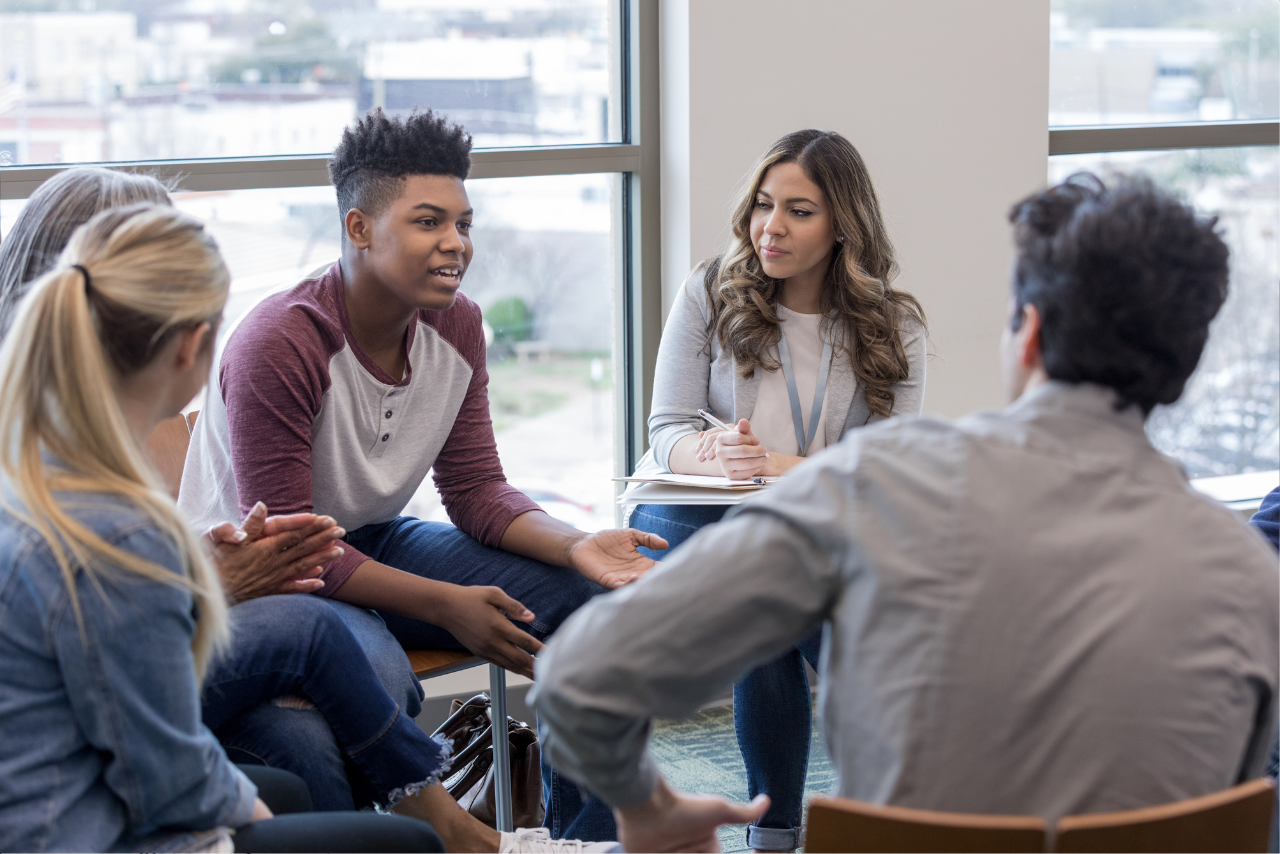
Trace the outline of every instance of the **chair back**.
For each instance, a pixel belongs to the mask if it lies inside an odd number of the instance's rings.
[[[805,854],[812,852],[1044,852],[1047,825],[1038,817],[960,814],[875,805],[845,798],[815,798],[809,804],[804,843]]]
[[[177,499],[191,434],[199,411],[194,411],[187,415],[180,414],[159,424],[148,439],[146,447],[153,463],[173,498]]]
[[[1128,811],[1065,817],[1056,826],[1054,851],[1062,852],[1264,852],[1268,850],[1272,811],[1275,799],[1275,782],[1268,778],[1262,778],[1210,795],[1155,807]]]

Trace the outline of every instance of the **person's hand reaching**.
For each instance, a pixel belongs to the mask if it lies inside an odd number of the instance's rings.
[[[570,548],[567,564],[590,580],[608,589],[616,589],[637,579],[654,566],[656,562],[637,551],[639,546],[659,551],[667,548],[668,542],[657,535],[632,529],[610,529],[583,536]]]
[[[759,795],[749,804],[737,804],[718,797],[686,794],[672,789],[662,778],[649,800],[629,808],[615,810],[619,841],[628,852],[720,852],[716,831],[720,826],[728,824],[748,824],[759,820],[768,809],[770,801],[767,795]]]

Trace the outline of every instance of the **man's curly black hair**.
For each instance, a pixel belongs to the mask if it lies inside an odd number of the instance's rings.
[[[331,181],[336,189],[340,215],[344,221],[349,210],[356,208],[371,216],[377,214],[402,192],[405,179],[411,175],[449,175],[465,179],[469,173],[472,138],[464,129],[429,109],[422,113],[414,112],[406,118],[388,117],[381,108],[374,108],[346,129],[328,164]]]
[[[1109,387],[1118,392],[1120,405],[1138,404],[1146,415],[1158,404],[1171,404],[1180,397],[1202,354],[1212,321],[1228,296],[1228,249],[1216,230],[1217,217],[1201,217],[1189,206],[1144,178],[1119,178],[1110,188],[1091,173],[1077,173],[1062,183],[1018,202],[1010,212],[1017,252],[1014,283],[1016,309],[1012,322],[1015,331],[1021,326],[1023,306],[1035,304],[1042,318],[1040,344],[1045,370],[1050,378],[1074,383],[1087,382]]]

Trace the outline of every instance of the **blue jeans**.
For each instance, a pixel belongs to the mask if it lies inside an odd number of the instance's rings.
[[[485,546],[451,525],[401,517],[388,523],[369,525],[347,534],[346,541],[372,559],[421,577],[466,586],[495,585],[535,613],[533,623],[512,623],[543,641],[573,612],[604,589],[574,571]],[[560,776],[544,762],[542,770],[546,803],[546,825],[552,836],[602,841],[617,839],[611,810],[596,798],[585,799],[573,782]],[[414,619],[383,613],[388,630],[406,647],[462,649],[462,645],[445,629]],[[589,811],[583,810],[584,802],[598,804]]]
[[[332,604],[312,596],[274,596],[251,600],[233,608],[235,639],[231,649],[212,664],[202,690],[202,716],[206,725],[215,732],[246,714],[260,714],[261,704],[283,694],[301,694],[315,705],[329,734],[321,743],[327,754],[332,739],[341,749],[341,756],[356,766],[385,806],[393,804],[399,797],[438,778],[446,765],[443,747],[421,731],[383,687],[357,639]],[[296,750],[310,747],[299,739],[316,736],[318,731],[301,732],[294,725],[274,734],[289,738]]]
[[[215,733],[232,761],[286,770],[306,781],[316,811],[347,811],[374,806],[377,793],[351,761],[345,757],[320,710],[284,708],[264,702],[225,723]],[[422,690],[399,644],[388,632],[380,617],[371,611],[330,599],[326,601],[359,642],[383,687],[410,717],[416,717],[421,709]],[[233,630],[232,651],[254,630],[253,622]],[[234,625],[241,608],[237,606],[229,612]]]
[[[799,845],[804,793],[812,726],[811,692],[804,666],[805,659],[817,670],[821,646],[820,629],[798,644],[795,649],[747,674],[734,686],[733,705],[735,729],[746,769],[749,798],[764,792],[770,796],[771,806],[759,822],[747,828],[747,846],[760,850],[793,850]]]
[[[736,733],[746,769],[749,795],[753,798],[763,792],[771,797],[771,807],[758,824],[748,827],[747,846],[763,850],[791,850],[798,847],[811,732],[811,695],[803,660],[817,667],[821,643],[820,630],[779,658],[748,673],[734,687],[733,708]],[[670,552],[704,526],[719,521],[730,507],[701,505],[639,505],[632,516],[632,527],[667,538]],[[651,554],[656,559],[661,559],[661,553]]]

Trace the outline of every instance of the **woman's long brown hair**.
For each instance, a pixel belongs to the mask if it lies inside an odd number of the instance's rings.
[[[837,133],[808,129],[781,137],[758,162],[734,207],[731,239],[725,253],[710,264],[704,281],[712,312],[711,329],[723,348],[734,355],[741,377],[751,377],[757,369],[778,370],[781,364],[769,353],[782,335],[776,307],[782,281],[766,276],[750,238],[750,225],[756,197],[767,170],[780,163],[796,163],[821,190],[831,211],[835,231],[845,239],[837,243],[820,297],[820,309],[825,318],[822,331],[850,359],[870,412],[888,417],[894,405],[894,385],[908,378],[909,365],[901,335],[902,325],[910,319],[925,324],[923,309],[911,294],[891,288],[898,269],[871,179],[862,158],[852,144]]]

